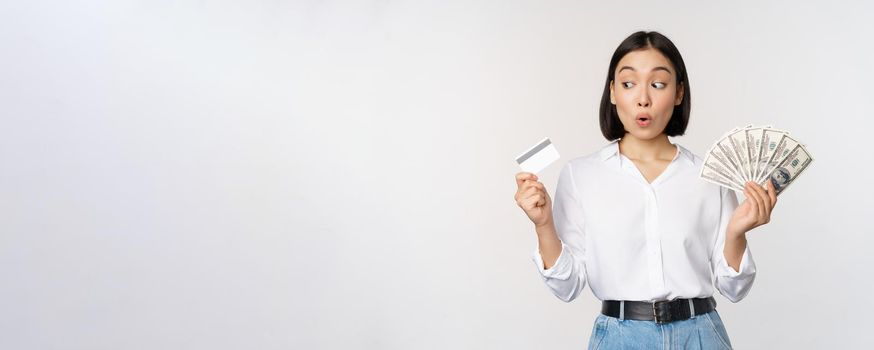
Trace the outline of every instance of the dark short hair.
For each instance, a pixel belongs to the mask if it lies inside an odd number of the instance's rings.
[[[615,71],[620,60],[628,53],[632,51],[653,48],[662,53],[672,64],[676,71],[677,84],[683,86],[684,94],[680,105],[675,106],[670,120],[663,131],[669,136],[679,136],[684,134],[688,123],[691,106],[691,93],[686,68],[681,55],[673,42],[663,35],[654,31],[647,32],[639,31],[632,34],[619,44],[611,59],[600,106],[599,116],[601,131],[605,138],[610,141],[623,137],[626,131],[618,117],[616,107],[610,100],[610,86],[615,77]]]

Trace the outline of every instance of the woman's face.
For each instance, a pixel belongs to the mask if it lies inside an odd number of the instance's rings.
[[[630,52],[623,57],[616,66],[615,79],[611,83],[611,103],[615,104],[620,120],[627,131],[635,137],[646,140],[654,138],[662,133],[671,117],[675,105],[679,105],[682,101],[683,89],[677,82],[675,69],[669,60],[658,50],[650,48]]]

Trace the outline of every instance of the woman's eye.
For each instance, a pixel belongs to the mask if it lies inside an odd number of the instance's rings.
[[[631,82],[624,82],[622,83],[623,87],[627,89],[632,87],[633,85],[633,83]]]
[[[656,82],[652,84],[652,86],[658,89],[664,88],[667,85],[664,83],[660,82]]]

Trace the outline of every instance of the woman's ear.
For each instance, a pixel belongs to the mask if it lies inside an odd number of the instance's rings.
[[[679,105],[682,103],[684,95],[684,86],[682,82],[680,82],[677,88],[677,92],[675,101],[675,105]]]
[[[614,87],[613,80],[611,80],[610,83],[610,100],[611,104],[615,105],[616,104],[614,94]]]

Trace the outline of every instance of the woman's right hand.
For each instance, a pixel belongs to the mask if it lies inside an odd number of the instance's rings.
[[[535,174],[528,172],[520,172],[515,175],[517,186],[517,191],[515,195],[516,204],[523,210],[532,222],[538,227],[552,223],[552,204],[551,199],[544,185],[540,182]]]

